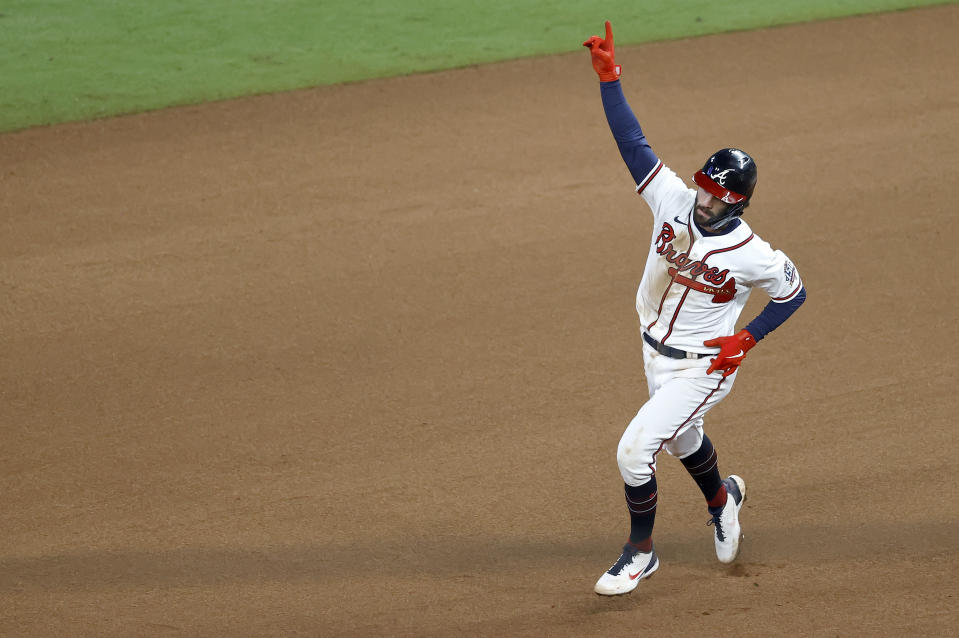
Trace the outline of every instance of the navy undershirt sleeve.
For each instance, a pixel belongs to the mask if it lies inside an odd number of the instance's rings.
[[[641,183],[657,164],[659,160],[650,147],[642,130],[623,93],[620,79],[610,82],[600,82],[602,102],[610,129],[619,148],[622,157],[637,185]]]
[[[754,337],[757,342],[784,322],[802,305],[806,298],[806,292],[804,286],[791,301],[780,303],[770,301],[758,316],[749,323],[745,329]]]

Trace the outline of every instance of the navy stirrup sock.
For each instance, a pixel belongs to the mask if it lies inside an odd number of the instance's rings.
[[[725,504],[726,496],[725,489],[718,468],[717,454],[709,438],[704,435],[702,444],[697,451],[681,460],[681,462],[700,488],[710,507],[720,507]]]
[[[647,552],[652,551],[652,543],[651,536],[654,523],[657,500],[657,485],[655,475],[648,482],[636,487],[625,484],[625,495],[630,517],[631,525],[629,544],[640,551]]]

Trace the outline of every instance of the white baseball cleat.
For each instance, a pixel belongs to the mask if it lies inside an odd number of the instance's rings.
[[[716,554],[719,561],[725,564],[731,563],[737,558],[742,537],[742,530],[739,521],[739,512],[745,500],[746,492],[745,484],[742,478],[736,475],[732,475],[723,480],[727,493],[727,503],[721,508],[708,508],[712,518],[706,524],[714,526],[714,537]]]
[[[654,550],[649,552],[641,552],[627,544],[623,549],[623,553],[608,571],[602,575],[595,585],[594,590],[597,594],[610,596],[628,593],[635,589],[640,581],[650,577],[659,568],[659,561]]]

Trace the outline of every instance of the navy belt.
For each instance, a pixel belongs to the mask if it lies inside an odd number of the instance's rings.
[[[643,339],[654,349],[661,354],[676,359],[696,359],[706,357],[711,355],[707,353],[695,353],[686,351],[662,344],[643,331]]]

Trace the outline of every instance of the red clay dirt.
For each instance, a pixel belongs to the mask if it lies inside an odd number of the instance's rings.
[[[646,397],[634,300],[652,226],[608,131],[587,51],[439,73],[247,99],[0,135],[2,338],[0,577],[0,634],[7,636],[585,636],[956,635],[959,631],[959,486],[956,457],[956,252],[948,210],[954,207],[959,121],[958,5],[618,49],[626,92],[658,154],[681,175],[690,175],[715,148],[738,144],[756,156],[761,180],[747,218],[758,233],[797,262],[810,296],[798,314],[750,353],[733,394],[706,419],[724,473],[740,473],[749,485],[743,553],[732,567],[716,562],[702,497],[675,459],[660,458],[660,507],[654,535],[663,568],[628,597],[599,598],[592,584],[617,556],[628,525],[614,453],[620,434]],[[767,300],[757,292],[742,317],[745,324]]]

